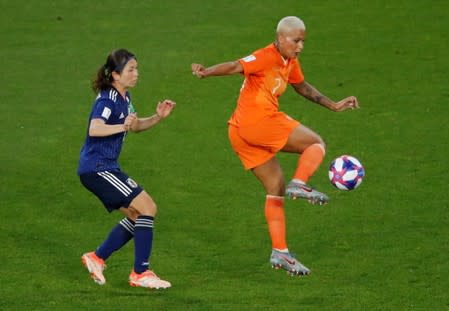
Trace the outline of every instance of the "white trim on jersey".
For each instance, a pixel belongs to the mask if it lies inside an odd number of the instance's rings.
[[[109,99],[113,100],[112,101],[116,102],[117,96],[118,94],[116,90],[112,89],[110,89],[109,94]]]
[[[98,172],[97,174],[102,177],[106,180],[124,195],[127,197],[132,193],[132,190],[124,183],[115,176],[109,172],[107,171],[103,171],[105,172]]]

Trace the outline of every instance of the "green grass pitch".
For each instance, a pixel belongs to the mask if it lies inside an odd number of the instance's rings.
[[[205,0],[167,1],[26,1],[1,1],[0,38],[0,118],[1,122],[0,159],[0,310],[449,310],[449,217],[448,138],[449,4],[445,1],[291,1],[209,1]],[[331,203],[319,209],[299,200],[286,202],[288,247],[313,271],[309,277],[295,278],[269,267],[270,245],[263,212],[264,192],[256,179],[243,169],[228,144],[226,122],[234,108],[242,78],[237,76],[198,80],[190,73],[190,62],[209,64],[240,58],[273,41],[276,22],[285,15],[298,15],[306,21],[307,39],[301,58],[305,79],[334,100],[355,94],[362,109],[338,114],[309,103],[289,89],[281,98],[281,109],[319,133],[327,143],[327,156],[310,183],[331,196]],[[112,49],[125,46],[139,57],[140,81],[132,93],[135,106],[142,116],[153,112],[157,101],[168,97],[178,102],[174,115],[148,132],[127,137],[120,165],[152,195],[159,206],[152,259],[154,270],[174,285],[167,291],[151,291],[130,287],[126,281],[134,260],[132,242],[110,258],[106,272],[108,283],[102,288],[91,281],[80,263],[81,253],[94,249],[122,216],[117,213],[108,215],[99,202],[81,186],[75,172],[94,94],[90,90],[90,78]],[[357,191],[341,192],[330,186],[326,169],[332,158],[348,153],[362,160],[367,176]],[[287,179],[292,174],[297,158],[289,153],[279,156]]]

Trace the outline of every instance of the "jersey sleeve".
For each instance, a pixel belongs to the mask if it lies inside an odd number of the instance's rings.
[[[292,68],[289,75],[288,79],[288,83],[295,84],[302,83],[304,80],[304,76],[299,62],[296,58],[292,64]]]
[[[243,68],[244,74],[247,75],[255,73],[262,71],[266,68],[269,67],[273,60],[269,53],[265,52],[262,48],[262,50],[255,51],[255,52],[247,56],[240,59],[239,61]]]
[[[113,101],[107,98],[99,98],[95,103],[92,113],[91,119],[102,119],[107,123],[112,114],[113,114],[115,105]]]

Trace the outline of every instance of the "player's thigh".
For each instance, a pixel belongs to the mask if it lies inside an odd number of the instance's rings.
[[[145,191],[142,191],[139,195],[134,198],[128,207],[132,212],[133,213],[138,216],[142,215],[145,216],[155,216],[157,212],[157,208],[156,204],[149,194]]]
[[[262,147],[277,153],[286,143],[290,134],[300,123],[282,112],[277,112],[262,119],[250,126],[240,127],[239,133],[249,144]]]
[[[246,170],[252,169],[266,162],[270,159],[275,156],[275,152],[272,148],[268,148],[257,145],[251,144],[240,135],[240,129],[231,125],[229,125],[228,132],[229,138],[232,148],[237,155],[241,161],[243,165]]]
[[[282,149],[283,152],[301,153],[309,146],[315,144],[320,144],[325,148],[325,143],[319,135],[312,130],[305,126],[300,124],[291,132],[284,147]]]
[[[80,179],[83,185],[96,196],[97,196],[109,212],[120,209],[122,207],[128,207],[129,205],[143,190],[140,186],[125,173],[118,170],[113,170],[111,171],[106,171],[86,173],[81,175]]]
[[[276,157],[272,157],[271,159],[260,165],[252,169],[253,174],[257,177],[262,184],[267,194],[272,195],[279,196],[283,196],[285,191],[285,183],[283,173],[280,165]]]

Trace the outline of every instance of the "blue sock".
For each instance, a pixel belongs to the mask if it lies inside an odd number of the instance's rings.
[[[154,218],[150,216],[139,216],[136,221],[135,226],[134,232],[135,254],[134,271],[139,274],[145,271],[149,268],[149,258],[151,253],[153,236],[153,222]]]
[[[128,218],[124,218],[114,227],[105,241],[98,248],[95,253],[99,257],[104,260],[110,257],[111,254],[125,245],[129,240],[133,238],[134,232],[134,228],[135,224],[132,220]]]

